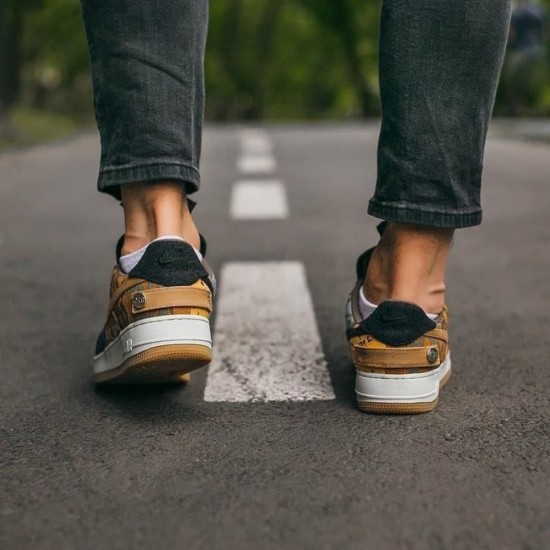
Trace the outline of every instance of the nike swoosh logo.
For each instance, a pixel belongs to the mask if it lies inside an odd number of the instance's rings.
[[[184,258],[180,256],[181,257],[162,257],[158,258],[158,263],[161,265],[168,265],[168,264],[176,262]]]
[[[387,323],[394,322],[404,320],[408,317],[404,316],[392,317],[382,316],[380,320],[381,320],[382,323]]]

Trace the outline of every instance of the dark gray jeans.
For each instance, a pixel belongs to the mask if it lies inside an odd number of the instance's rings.
[[[510,14],[510,0],[383,0],[380,45],[380,78],[383,117],[378,156],[378,178],[375,194],[369,205],[369,213],[384,220],[444,227],[466,227],[481,223],[480,191],[485,140],[506,43]],[[121,185],[132,182],[181,181],[189,194],[199,188],[199,167],[204,99],[203,67],[208,15],[207,0],[82,0],[85,23],[91,54],[96,116],[103,144],[98,189],[118,197]]]

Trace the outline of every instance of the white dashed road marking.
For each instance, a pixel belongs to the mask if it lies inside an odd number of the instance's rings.
[[[267,132],[257,130],[255,131],[248,131],[243,133],[241,137],[241,150],[246,155],[264,155],[272,153],[272,144]]]
[[[237,169],[243,174],[253,174],[257,175],[273,173],[276,168],[276,161],[274,156],[270,153],[265,153],[263,154],[256,154],[252,155],[248,154],[244,154],[237,160]]]
[[[300,262],[239,262],[227,264],[222,268],[220,294],[217,312],[214,359],[209,369],[204,399],[210,402],[252,402],[329,400],[335,398],[326,364],[303,266]]]
[[[288,202],[284,185],[278,180],[244,180],[236,183],[233,188],[232,192],[230,208],[230,214],[233,219],[262,220],[287,218],[289,214]]]

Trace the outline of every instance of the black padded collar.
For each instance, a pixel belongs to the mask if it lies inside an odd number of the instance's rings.
[[[122,248],[124,244],[124,235],[122,235],[117,242],[116,247],[116,262],[119,263],[121,255]],[[201,233],[199,234],[200,240],[200,248],[199,250],[202,256],[205,257],[207,250],[207,242]]]
[[[370,259],[375,247],[372,247],[361,254],[358,259],[356,263],[356,270],[357,280],[361,280],[365,278],[368,265]],[[377,225],[377,230],[380,236],[382,236],[384,232],[387,225],[387,221],[383,221]]]
[[[162,240],[153,242],[148,246],[142,258],[136,266],[130,271],[129,276],[133,278],[141,278],[151,282],[165,286],[188,286],[201,279],[208,281],[208,274],[191,245],[186,242],[177,240]]]
[[[436,328],[436,323],[430,319],[420,307],[410,302],[394,301],[385,301],[380,304],[372,314],[365,319],[355,328],[348,330],[347,335],[349,339],[355,336],[369,335],[388,345],[395,346],[402,346],[410,344],[427,332]]]

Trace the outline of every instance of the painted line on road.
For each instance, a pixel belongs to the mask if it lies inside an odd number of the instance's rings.
[[[289,210],[285,187],[281,181],[277,180],[243,180],[235,183],[233,187],[230,205],[230,214],[233,219],[261,220],[276,219],[283,219],[289,217]]]
[[[244,154],[249,156],[256,155],[264,155],[272,153],[273,146],[268,133],[262,130],[246,130],[241,135],[241,149]]]
[[[258,175],[263,174],[269,174],[274,172],[277,164],[274,156],[270,153],[265,153],[263,154],[244,154],[237,160],[237,169],[243,174],[254,174]]]
[[[335,398],[322,347],[303,265],[299,262],[238,262],[226,264],[222,270],[215,333],[215,348],[214,359],[209,368],[204,399],[209,402],[253,402],[331,400]]]

